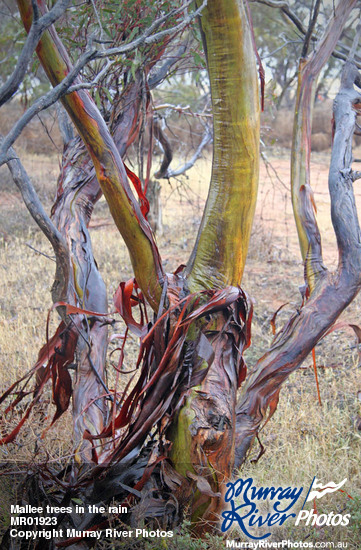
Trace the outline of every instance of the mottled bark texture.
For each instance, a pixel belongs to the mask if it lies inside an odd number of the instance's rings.
[[[237,390],[246,375],[246,368],[242,358],[242,352],[249,344],[249,333],[248,329],[252,316],[252,309],[245,295],[237,288],[231,287],[222,291],[228,304],[217,313],[209,314],[206,322],[193,326],[188,337],[188,346],[192,349],[192,339],[201,334],[206,337],[213,350],[213,359],[204,379],[200,384],[190,389],[168,436],[172,443],[170,454],[172,462],[178,473],[191,480],[206,480],[207,486],[199,482],[195,484],[196,494],[190,496],[192,520],[198,533],[202,533],[211,530],[216,526],[224,504],[223,498],[225,485],[232,475],[234,459],[235,421],[235,406]]]
[[[66,241],[69,253],[69,285],[65,302],[83,309],[106,314],[108,308],[106,288],[94,259],[88,227],[94,206],[101,195],[100,187],[95,177],[93,166],[85,148],[79,138],[75,138],[65,145],[57,190],[57,197],[52,209],[52,217],[54,222]],[[105,373],[105,367],[107,344],[107,326],[101,318],[77,315],[72,320],[67,319],[71,329],[78,335],[76,372],[73,390],[74,448],[81,448],[83,459],[91,461],[91,445],[83,437],[85,430],[94,435],[101,432],[107,420]]]

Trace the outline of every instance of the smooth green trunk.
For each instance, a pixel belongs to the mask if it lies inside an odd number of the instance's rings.
[[[201,26],[206,53],[212,98],[214,137],[212,172],[210,187],[206,205],[195,248],[187,267],[189,286],[192,292],[206,288],[222,288],[229,285],[240,285],[246,259],[257,195],[259,164],[259,135],[260,113],[257,71],[250,30],[243,3],[235,0],[210,0],[201,15]]]

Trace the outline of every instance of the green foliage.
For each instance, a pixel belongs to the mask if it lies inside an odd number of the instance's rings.
[[[99,48],[107,48],[127,44],[140,37],[148,27],[161,17],[169,15],[154,32],[170,29],[182,20],[183,12],[173,14],[174,10],[182,6],[182,0],[166,0],[162,1],[152,0],[93,0],[95,2],[73,3],[62,17],[56,22],[56,28],[73,64],[92,42]],[[155,60],[160,59],[170,40],[169,35],[165,35],[156,43],[150,45],[142,44],[137,48],[123,56],[118,56],[100,80],[90,91],[98,106],[105,116],[109,109],[115,96],[130,79],[134,79],[136,72],[146,66],[150,59]],[[0,85],[10,76],[15,67],[19,55],[25,43],[26,35],[14,2],[3,7],[4,12],[0,22],[0,60],[1,66]],[[20,93],[24,104],[30,103],[49,89],[49,83],[43,72],[35,55],[21,86]],[[107,60],[97,60],[89,64],[82,72],[83,81],[92,81],[106,65]],[[194,55],[194,66],[204,68],[204,60],[198,50]],[[49,9],[54,2],[48,2]]]
[[[151,0],[95,0],[94,3],[84,3],[70,8],[66,14],[65,21],[60,21],[57,27],[62,40],[74,62],[85,50],[91,37],[108,47],[114,47],[129,43],[140,37],[157,19],[169,14],[165,21],[154,31],[163,31],[171,28],[182,20],[183,16],[182,12],[175,15],[171,12],[182,5],[181,0],[167,0],[163,1]],[[110,102],[119,89],[120,84],[134,78],[137,71],[142,69],[150,59],[160,58],[169,41],[169,36],[165,35],[156,43],[150,45],[140,44],[137,48],[123,56],[118,56],[115,63],[111,66],[92,93],[99,107],[102,107],[103,112],[107,110]],[[83,76],[88,80],[92,80],[104,66],[107,61],[98,61],[89,65],[85,70]]]
[[[0,23],[0,65],[1,69],[0,74],[0,86],[10,76],[16,64],[20,52],[25,42],[26,34],[22,24],[16,11],[11,9],[11,7],[2,3]]]

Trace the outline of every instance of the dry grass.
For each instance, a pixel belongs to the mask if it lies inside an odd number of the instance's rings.
[[[354,496],[361,497],[360,452],[360,432],[356,425],[361,411],[356,391],[361,390],[360,371],[352,334],[338,332],[330,335],[317,346],[317,362],[327,368],[319,368],[320,385],[323,407],[318,404],[313,372],[309,367],[292,375],[283,388],[277,412],[260,435],[267,452],[257,465],[248,464],[242,474],[253,477],[257,485],[308,486],[315,475],[324,482],[348,479],[346,489]],[[46,315],[51,304],[50,290],[54,267],[53,262],[30,249],[27,244],[51,256],[52,250],[26,212],[7,175],[0,171],[1,210],[0,241],[0,388],[4,389],[34,364],[39,349],[45,340]],[[302,268],[297,252],[297,239],[291,218],[287,190],[276,181],[271,182],[262,168],[262,186],[246,273],[243,284],[248,293],[256,299],[253,332],[253,344],[245,359],[251,367],[272,341],[269,322],[275,310],[283,303],[289,302],[279,315],[278,326],[284,322],[300,301],[298,287],[302,282]],[[186,181],[188,188],[174,184],[163,183],[164,233],[158,240],[165,268],[169,273],[187,259],[196,235],[210,171],[209,161],[199,162]],[[44,412],[35,411],[16,442],[0,449],[0,461],[19,465],[48,458],[57,461],[70,454],[71,419],[69,413],[41,440],[41,435],[50,407],[48,394]],[[103,199],[96,209],[92,234],[95,256],[108,288],[110,305],[117,285],[131,276],[128,255],[110,218]],[[354,549],[361,537],[359,500],[348,501],[341,493],[321,505],[322,511],[342,509],[351,503],[353,518],[350,528],[305,529],[285,528],[274,535],[274,539],[347,540]],[[41,158],[28,155],[24,161],[32,174],[42,198],[49,209],[54,192],[58,158]],[[326,254],[334,263],[331,229],[323,212],[328,209],[324,177],[326,170],[323,157],[318,157],[314,167],[321,203],[322,226],[325,232]],[[360,300],[356,300],[343,317],[357,323],[360,316]],[[287,185],[287,161],[281,158],[273,160]],[[9,487],[2,481],[2,499],[9,499]],[[136,352],[137,345],[135,340],[126,360],[130,362]],[[13,426],[19,417],[15,416],[8,421]]]

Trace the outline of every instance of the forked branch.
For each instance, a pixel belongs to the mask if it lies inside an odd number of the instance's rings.
[[[278,393],[283,382],[301,363],[360,290],[361,284],[361,236],[353,189],[352,174],[352,142],[356,119],[356,111],[361,100],[360,94],[354,90],[353,83],[360,84],[360,76],[353,62],[347,62],[344,68],[341,87],[334,104],[335,133],[329,177],[329,189],[331,201],[332,221],[337,240],[339,255],[339,266],[335,273],[328,273],[317,281],[313,293],[302,309],[291,318],[267,353],[259,360],[253,372],[242,389],[237,408],[237,435],[236,466],[240,466],[245,459],[248,450],[264,419],[269,406]]]
[[[107,201],[114,220],[127,245],[136,278],[138,283],[152,307],[156,310],[161,296],[163,276],[163,271],[158,251],[149,225],[142,214],[140,207],[131,190],[122,160],[106,125],[102,117],[90,96],[86,90],[79,90],[63,97],[62,102],[84,142],[88,150],[94,164],[98,180]],[[53,86],[57,86],[68,74],[71,70],[71,64],[66,52],[54,28],[50,27],[43,35],[37,48],[37,54],[49,79]],[[32,19],[32,9],[30,0],[18,0],[19,10],[25,26],[28,31],[31,27]]]
[[[291,183],[292,203],[298,234],[302,258],[305,263],[305,273],[306,283],[310,292],[314,289],[317,279],[325,273],[325,267],[322,260],[321,238],[314,211],[315,207],[310,179],[310,165],[312,118],[315,90],[319,74],[332,53],[335,47],[350,13],[357,0],[340,0],[335,10],[334,16],[330,21],[321,39],[310,56],[306,59],[301,59],[299,64],[298,81],[292,146],[291,169]],[[311,25],[315,23],[313,19]]]

